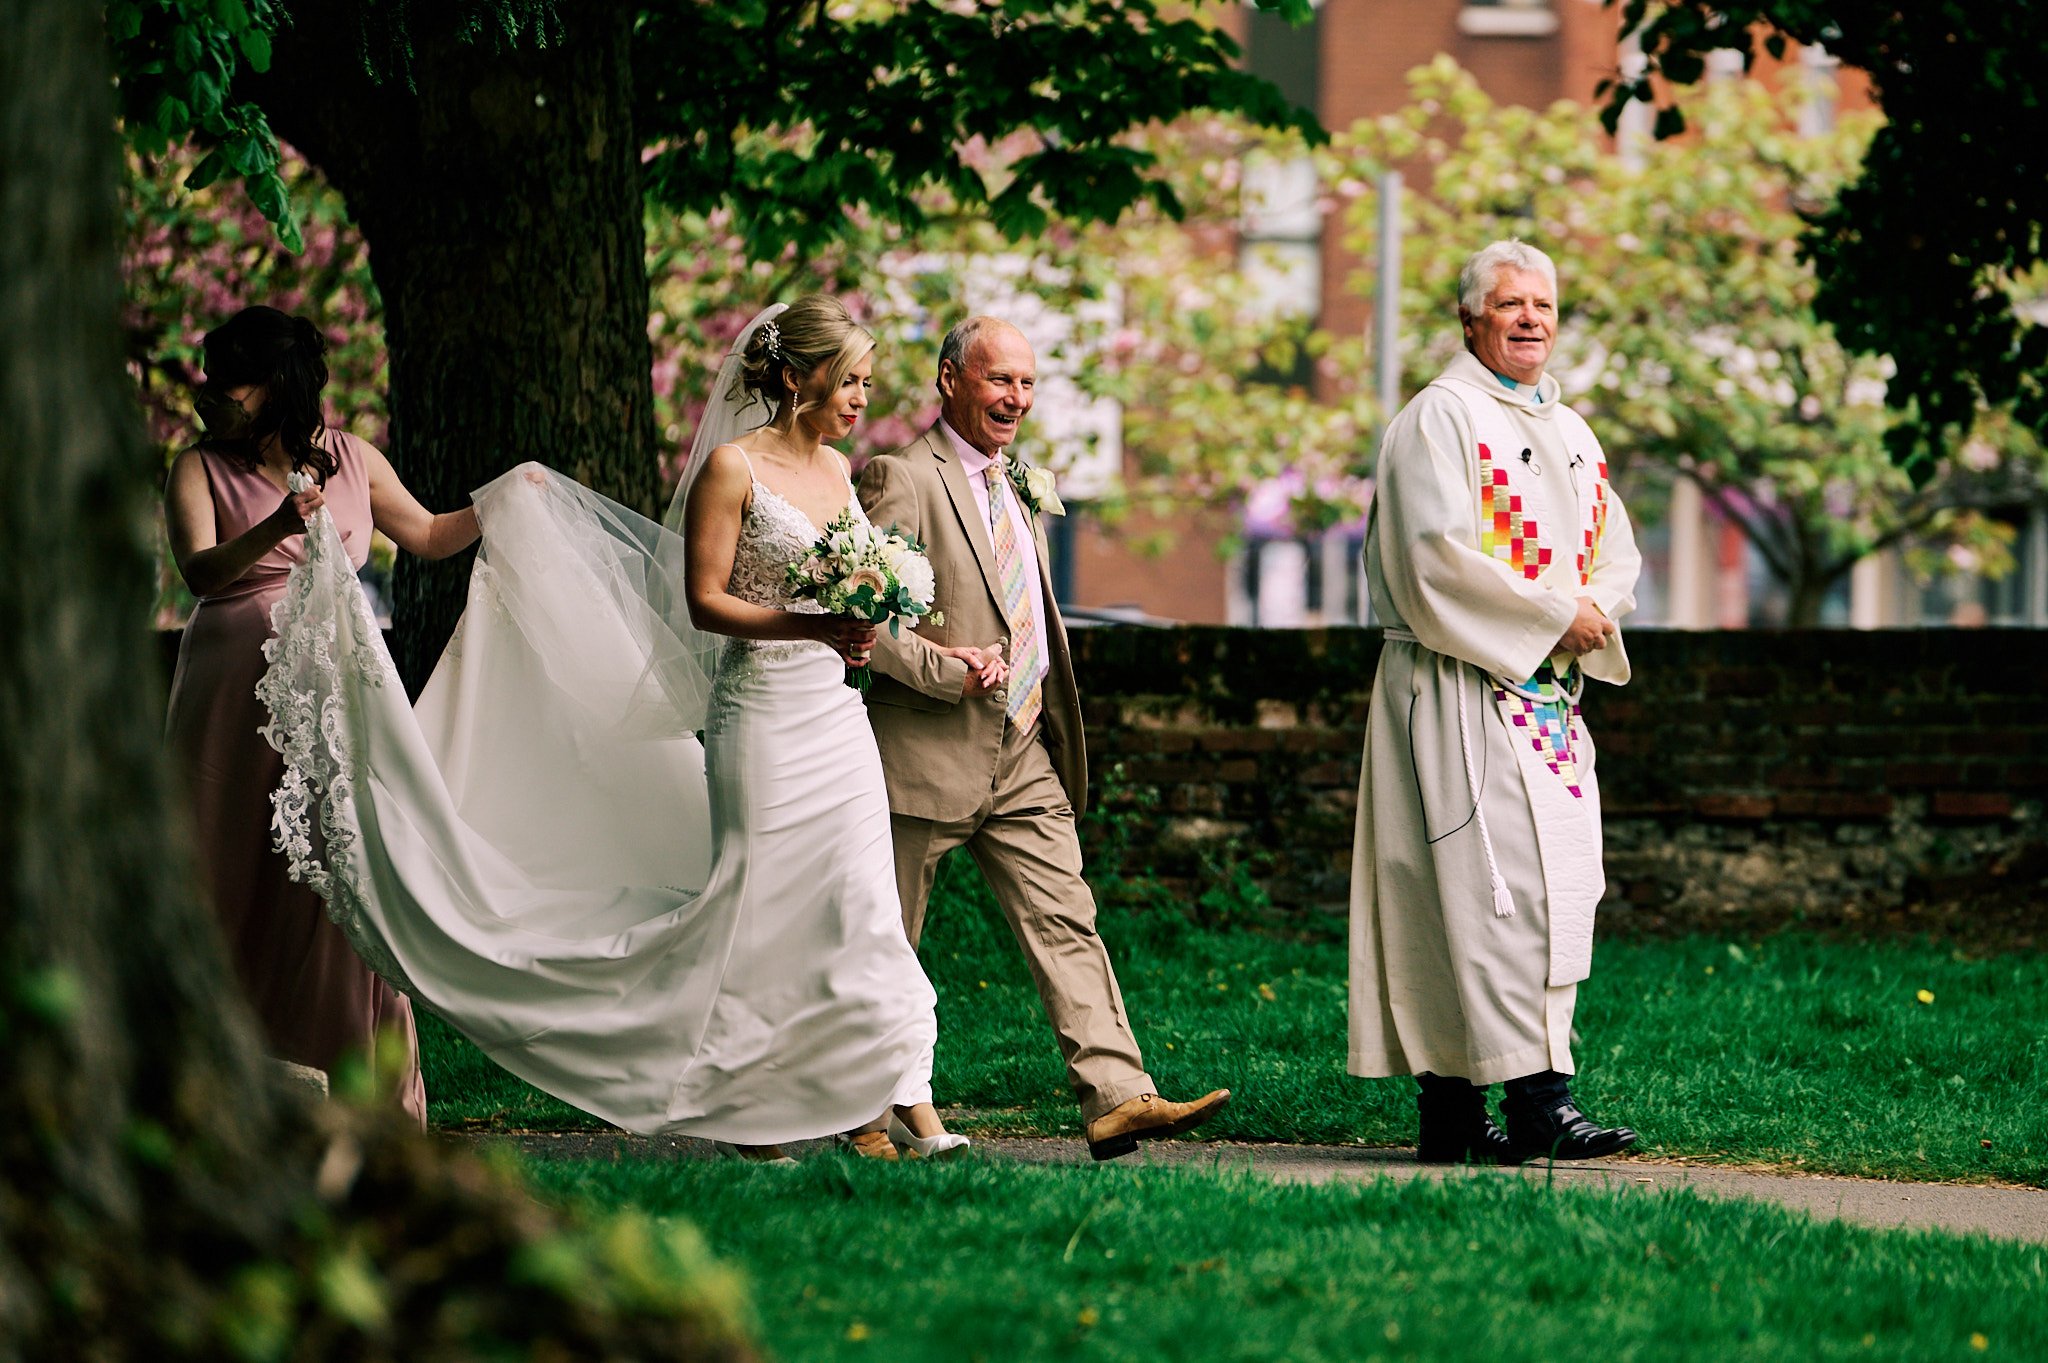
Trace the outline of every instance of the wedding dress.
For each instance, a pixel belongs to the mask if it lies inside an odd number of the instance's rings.
[[[308,527],[308,554],[275,610],[269,669],[258,692],[274,717],[265,734],[287,760],[273,827],[294,871],[327,898],[329,912],[374,971],[445,1018],[511,1073],[624,1129],[762,1145],[855,1129],[891,1106],[930,1101],[935,996],[902,932],[882,768],[861,699],[825,644],[694,637],[681,610],[679,537],[561,476],[527,464],[475,494],[483,536],[463,618],[416,708],[409,706],[366,601],[324,512]],[[818,535],[806,515],[756,480],[729,589],[755,604],[791,610],[782,572]]]

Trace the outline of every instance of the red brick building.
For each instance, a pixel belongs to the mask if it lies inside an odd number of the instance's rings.
[[[1310,24],[1299,28],[1248,6],[1231,17],[1249,68],[1275,82],[1294,102],[1314,110],[1325,127],[1335,130],[1398,109],[1406,99],[1406,74],[1441,54],[1449,54],[1499,100],[1538,108],[1563,98],[1591,102],[1597,85],[1618,69],[1617,15],[1593,0],[1526,0],[1476,5],[1459,0],[1323,0]],[[1198,623],[1258,623],[1246,600],[1245,564],[1220,558],[1215,547],[1237,528],[1219,515],[1159,525],[1138,517],[1111,535],[1082,521],[1070,539],[1072,600],[1083,608],[1122,608]],[[1354,334],[1370,325],[1372,299],[1344,287],[1361,263],[1341,246],[1340,233],[1313,222],[1283,228],[1298,234],[1293,242],[1266,237],[1266,246],[1300,253],[1292,286],[1312,292],[1314,311],[1326,329]],[[1318,589],[1348,555],[1306,545],[1277,555],[1309,564]],[[1342,609],[1325,609],[1316,589],[1314,606],[1289,623],[1342,618]],[[1130,547],[1165,531],[1173,547],[1160,557]]]
[[[1249,6],[1230,17],[1249,65],[1334,130],[1399,109],[1407,97],[1406,74],[1443,53],[1474,74],[1494,100],[1536,108],[1571,99],[1592,106],[1599,86],[1631,62],[1619,38],[1619,13],[1599,0],[1324,0],[1301,29]],[[1198,623],[1296,625],[1362,620],[1355,537],[1253,542],[1248,553],[1225,559],[1217,549],[1242,528],[1230,516],[1207,514],[1161,523],[1138,516],[1109,534],[1081,515],[1062,529],[1059,555],[1066,598],[1082,610],[1132,613]],[[1688,485],[1676,493],[1668,522],[1644,529],[1651,576],[1643,622],[1696,627],[1738,627],[1770,619],[1769,588],[1737,531],[1718,522]],[[1973,619],[2048,625],[2048,517],[2037,511],[2021,533],[2019,573],[2001,583],[1960,582],[1925,589],[1909,581],[1896,561],[1880,557],[1863,563],[1832,609],[1831,622],[1867,626]],[[1337,334],[1357,334],[1372,326],[1372,298],[1347,286],[1364,264],[1342,247],[1341,233],[1310,210],[1283,213],[1247,229],[1260,243],[1263,272],[1294,308]],[[1867,82],[1859,72],[1838,70],[1822,52],[1789,53],[1785,63],[1832,75],[1835,101],[1813,106],[1809,119],[1870,105]],[[1632,105],[1619,136],[1647,137],[1648,110]],[[1711,69],[1714,78],[1740,77],[1738,59]],[[1781,64],[1762,61],[1756,78],[1774,80]],[[1169,538],[1164,554],[1142,552],[1138,546]]]

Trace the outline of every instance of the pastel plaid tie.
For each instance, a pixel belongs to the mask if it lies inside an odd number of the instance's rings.
[[[1042,690],[1047,663],[1041,652],[1034,605],[1012,515],[1008,514],[1007,500],[1011,493],[999,459],[984,470],[990,511],[991,530],[1004,606],[1011,639],[1007,710],[1009,720],[1021,730],[1028,730],[1042,713]]]

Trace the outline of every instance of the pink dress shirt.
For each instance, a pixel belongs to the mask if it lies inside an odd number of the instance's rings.
[[[959,459],[978,508],[980,529],[990,550],[990,563],[994,561],[987,479],[995,461],[971,446],[942,418],[939,424]],[[1027,582],[1033,584],[1043,584],[1031,516],[1012,486],[1005,489],[1005,509],[1012,520]],[[1038,638],[1038,656],[1049,662],[1048,608],[1040,588],[1034,592],[1034,623]]]

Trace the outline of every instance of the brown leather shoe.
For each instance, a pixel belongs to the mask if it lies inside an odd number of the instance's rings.
[[[839,1149],[862,1158],[891,1162],[898,1161],[900,1157],[898,1150],[887,1134],[881,1131],[865,1131],[847,1135],[843,1134],[835,1137],[835,1143]]]
[[[1087,1125],[1086,1136],[1092,1157],[1099,1162],[1134,1152],[1139,1141],[1166,1138],[1189,1131],[1211,1118],[1227,1104],[1231,1095],[1228,1089],[1218,1089],[1191,1103],[1171,1102],[1151,1093],[1128,1100]]]

